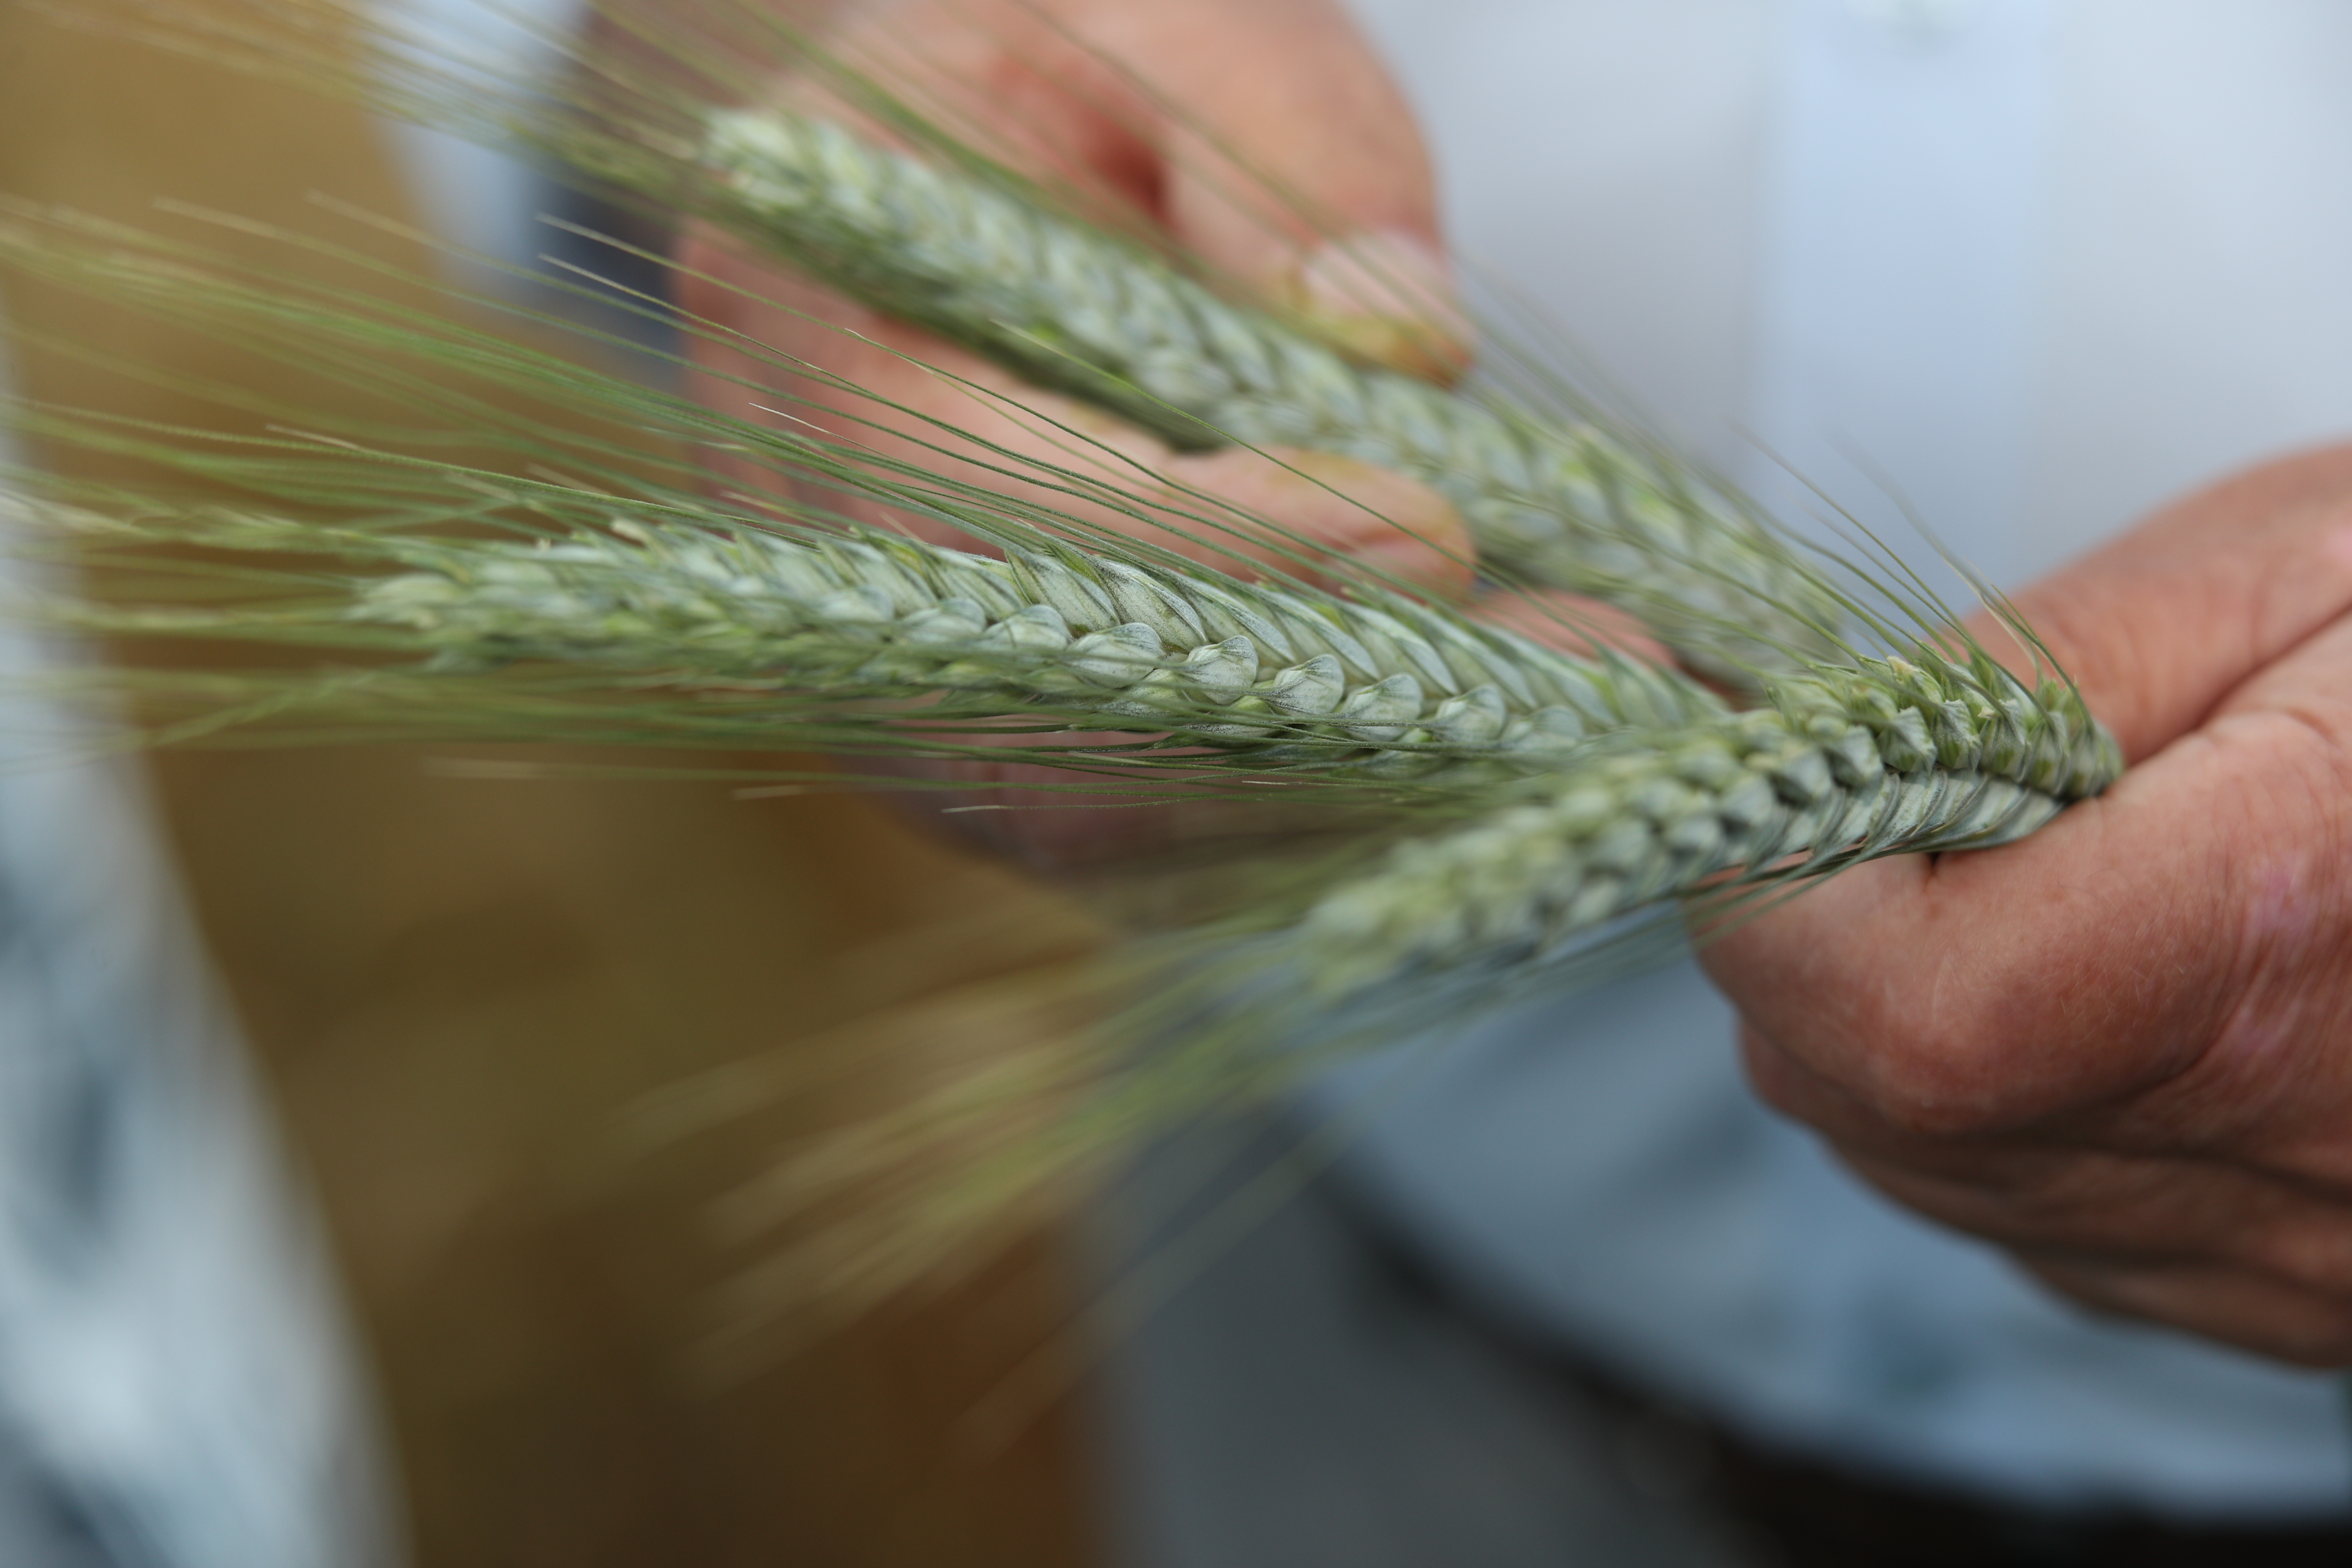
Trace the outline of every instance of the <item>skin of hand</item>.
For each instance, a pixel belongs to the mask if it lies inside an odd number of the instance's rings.
[[[1429,168],[1408,108],[1335,0],[859,0],[831,11],[824,47],[998,155],[1156,226],[1229,280],[1327,321],[1339,335],[1422,370],[1456,370],[1464,356],[1437,236]],[[1440,496],[1415,482],[1349,459],[1288,450],[1181,452],[1072,400],[1029,386],[971,354],[753,260],[704,231],[683,244],[683,303],[698,315],[897,405],[1024,454],[1132,489],[1160,475],[1172,501],[1191,489],[1275,522],[1309,559],[1341,559],[1449,597],[1467,591],[1473,553],[1464,524]],[[793,410],[830,433],[954,473],[908,437],[942,438],[877,402],[862,404],[804,382],[795,388],[841,411]],[[776,422],[744,382],[774,385],[780,371],[725,343],[697,342],[698,397],[732,414]],[[1097,508],[1086,515],[1231,570],[1234,559],[1212,545]],[[783,100],[872,128],[820,82],[803,75],[780,86]],[[1309,195],[1339,232],[1326,238],[1265,190],[1268,184]],[[1272,538],[1235,545],[1247,559],[1272,563],[1284,545]],[[750,487],[776,482],[717,455],[713,466]],[[1244,149],[1266,176],[1255,181],[1219,148]],[[1077,510],[1042,489],[1033,499]]]
[[[2005,1247],[2031,1271],[2079,1300],[2312,1366],[2352,1364],[2352,447],[2255,468],[2179,504],[2019,597],[2020,606],[2136,764],[2115,789],[2014,847],[1864,866],[1730,935],[1707,952],[1706,966],[1740,1010],[1748,1071],[1768,1100],[1820,1131],[1851,1166],[1903,1204]]]
[[[1337,0],[853,0],[823,12],[822,47],[998,156],[1160,227],[1229,282],[1310,317],[1359,352],[1441,381],[1459,373],[1469,354],[1443,258],[1429,163],[1408,106]],[[1280,537],[1199,539],[1038,490],[1038,499],[1230,572],[1274,563],[1311,583],[1365,569],[1406,590],[1458,599],[1470,590],[1474,551],[1464,522],[1442,496],[1412,479],[1344,458],[1294,450],[1182,452],[1069,399],[1028,385],[966,352],[761,263],[709,231],[692,231],[680,246],[682,303],[695,315],[914,412],[1013,450],[1133,489],[1162,478],[1171,501],[1200,515],[1186,491],[1216,499],[1280,531]],[[921,799],[1015,811],[957,812],[952,826],[1040,868],[1066,870],[1165,843],[1190,831],[1174,808],[1049,810],[1018,787],[1061,776],[1033,765],[973,762],[898,767],[925,776],[1004,786]],[[875,403],[858,404],[726,342],[695,340],[694,395],[716,409],[775,423],[780,398],[753,388],[784,386],[838,410],[793,406],[791,417],[947,473],[958,465],[911,439],[940,435]],[[1654,647],[1626,616],[1561,596],[1550,616],[1523,596],[1499,597],[1497,617],[1555,644],[1578,645],[1580,626],[1623,647]],[[780,100],[876,129],[820,81],[805,74],[779,84]],[[940,542],[974,548],[971,539],[860,502],[846,509]],[[721,480],[754,492],[775,486],[775,475],[712,453],[707,461]],[[1314,224],[1277,191],[1306,197],[1320,210]],[[959,477],[1019,489],[974,468]]]

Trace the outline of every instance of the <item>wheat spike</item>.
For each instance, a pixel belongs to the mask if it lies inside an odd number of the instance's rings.
[[[1643,616],[1670,645],[1715,671],[1749,679],[1742,665],[1778,667],[1826,653],[1843,612],[1819,575],[1771,534],[1690,476],[1654,460],[1596,426],[1540,424],[1392,372],[1363,367],[1280,321],[1229,303],[1163,262],[1001,188],[872,146],[833,123],[765,109],[714,112],[704,153],[726,190],[713,216],[861,300],[980,352],[1037,382],[1097,402],[1184,447],[1234,441],[1334,451],[1414,476],[1446,494],[1471,522],[1484,559],[1533,581],[1616,602]]]
[[[118,536],[126,531],[242,550],[336,549],[353,561],[394,561],[407,571],[356,583],[347,604],[322,611],[167,610],[110,618],[149,631],[292,634],[335,620],[394,631],[396,647],[429,656],[447,674],[534,659],[854,700],[905,700],[949,693],[950,706],[919,709],[921,720],[1066,717],[1102,728],[1167,731],[1267,764],[1367,767],[1402,778],[1470,761],[1547,767],[1598,732],[1685,724],[1724,710],[1719,699],[1686,678],[1612,654],[1581,659],[1398,596],[1376,604],[1086,552],[1040,535],[999,561],[872,530],[793,538],[753,530],[615,524],[538,542],[398,536],[245,512],[110,520],[28,500],[0,501],[31,521]]]
[[[111,495],[109,518],[26,500],[23,521],[131,543],[186,542],[250,553],[220,575],[171,580],[213,598],[52,607],[79,624],[406,655],[404,668],[127,672],[119,686],[190,697],[200,714],[165,737],[321,713],[349,731],[564,736],[874,752],[909,731],[934,755],[942,728],[1112,729],[1174,742],[1033,749],[1089,791],[1124,762],[1309,785],[1304,797],[1414,805],[1372,824],[1415,838],[1295,863],[1236,865],[1227,910],[1117,961],[990,998],[982,1030],[1002,1035],[908,1105],[778,1166],[767,1195],[849,1215],[802,1253],[834,1288],[870,1299],[899,1287],[1098,1154],[1187,1112],[1287,1080],[1328,1044],[1381,1044],[1440,1008],[1455,1017],[1517,984],[1590,978],[1577,963],[1632,914],[1696,897],[1704,911],[1879,855],[2006,843],[2112,780],[2121,760],[2072,689],[1922,645],[1894,659],[1853,654],[1840,587],[1699,479],[1595,424],[1547,426],[1351,360],[979,174],[949,174],[786,113],[716,114],[687,138],[595,130],[465,74],[443,80],[404,43],[386,109],[548,147],[675,205],[717,217],[862,299],[1191,446],[1223,440],[1320,447],[1419,476],[1454,500],[1501,570],[1626,605],[1698,666],[1763,690],[1767,707],[1738,714],[1694,681],[1615,656],[1579,660],[1396,596],[1247,584],[1135,545],[1085,552],[1047,534],[1075,531],[1034,502],[992,510],[967,481],[740,423],[367,300],[318,300],[242,273],[225,279],[112,236],[79,248],[0,229],[0,247],[173,317],[221,316],[249,344],[395,393],[552,477],[535,485],[384,452],[370,426],[311,438],[188,442],[184,469],[306,513],[197,511]],[[748,526],[783,500],[734,516],[600,461],[592,442],[481,419],[481,391],[516,391],[697,446],[736,445],[782,473],[971,530],[1009,548],[1002,562],[855,528]],[[899,1031],[927,1047],[973,1018],[969,998],[931,1001]],[[544,543],[391,531],[495,519],[549,534]],[[395,367],[413,355],[452,374],[463,395],[419,394]],[[342,569],[248,570],[262,552],[342,557]],[[1116,490],[1040,470],[1062,497]],[[121,428],[91,437],[157,458]],[[1088,1027],[1111,994],[1127,1009]]]
[[[2038,829],[2070,803],[2102,792],[2124,769],[2119,749],[2067,684],[2047,679],[2033,690],[1981,654],[1964,664],[1922,647],[1911,656],[1812,670],[1772,682],[1769,706],[1672,731],[1644,732],[1570,765],[1539,799],[1507,806],[1464,828],[1397,847],[1377,869],[1321,897],[1294,931],[1298,963],[1329,991],[1373,988],[1435,970],[1481,971],[1528,964],[1642,906],[1695,894],[1722,877],[1760,879],[1794,856],[1807,875],[1886,855],[1999,846]]]
[[[2121,771],[2116,745],[2061,681],[2030,689],[1979,654],[1961,662],[1923,647],[1909,657],[1809,671],[1775,683],[1768,708],[1600,739],[1520,799],[1460,826],[1397,845],[1363,874],[1181,942],[1122,982],[1129,1009],[1053,1059],[1056,1119],[1045,1131],[992,1146],[986,1161],[908,1187],[888,1226],[841,1225],[772,1260],[771,1280],[838,1279],[846,1258],[883,1283],[918,1277],[991,1212],[1030,1212],[1100,1158],[1177,1118],[1278,1091],[1316,1063],[1462,1018],[1520,988],[1613,973],[1627,953],[1606,947],[1606,928],[1642,909],[1695,894],[1727,899],[1886,854],[1990,847],[2029,833]],[[824,1142],[817,1154],[869,1191],[914,1169],[922,1150],[988,1137],[1003,1115],[939,1096],[887,1128],[914,1157],[858,1131]]]

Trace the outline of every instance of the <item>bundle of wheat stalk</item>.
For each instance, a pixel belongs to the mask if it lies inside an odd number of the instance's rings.
[[[371,60],[292,67],[398,112],[551,153],[663,210],[712,220],[761,254],[1187,447],[1279,445],[1339,453],[1412,474],[1449,498],[1472,527],[1492,593],[1560,587],[1631,610],[1669,650],[1560,651],[1370,576],[1248,575],[1226,541],[1283,539],[1280,522],[1102,461],[1070,430],[1068,463],[1045,463],[908,416],[915,458],[807,424],[762,425],[390,301],[328,296],[52,213],[0,212],[0,248],[15,264],[378,389],[414,418],[377,427],[202,441],[32,409],[16,416],[54,438],[103,442],[244,493],[236,505],[85,491],[24,475],[8,521],[25,543],[110,573],[109,595],[26,606],[82,627],[309,648],[316,663],[110,675],[136,692],[154,738],[383,734],[621,741],[1047,765],[1043,791],[1127,801],[1346,804],[1315,854],[1236,873],[1227,901],[1075,986],[1120,998],[1031,1089],[1054,1115],[1007,1117],[929,1226],[963,1231],[1160,1119],[1282,1081],[1318,1058],[1477,998],[1604,973],[1661,929],[1706,928],[1840,868],[1884,855],[1993,847],[2031,832],[2117,776],[2120,755],[2059,672],[2020,679],[1887,563],[1880,580],[1790,543],[1737,494],[1589,408],[1557,416],[1366,364],[977,158],[893,152],[841,125],[772,108],[710,108],[593,59],[594,108],[484,89],[463,67],[382,35]],[[745,391],[878,428],[895,411],[796,361],[753,344],[782,384]],[[494,413],[497,390],[645,438],[616,457],[607,438]],[[238,57],[236,29],[161,9],[147,20],[192,47]],[[775,483],[714,498],[693,453],[716,447]],[[967,552],[858,520],[877,513],[971,542]],[[856,1271],[866,1288],[898,1288],[920,1270],[909,1260]],[[865,1173],[905,1141],[869,1133],[845,1166]],[[289,69],[284,51],[246,50],[248,68]],[[644,307],[690,335],[719,330]]]

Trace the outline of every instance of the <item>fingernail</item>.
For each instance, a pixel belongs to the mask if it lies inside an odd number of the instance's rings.
[[[1378,230],[1349,235],[1324,243],[1307,255],[1296,274],[1299,308],[1322,315],[1382,315],[1460,321],[1450,269],[1434,247],[1418,237],[1400,230]]]
[[[1456,378],[1470,362],[1473,330],[1457,297],[1446,261],[1427,241],[1405,231],[1378,230],[1344,237],[1320,246],[1303,261],[1292,279],[1294,307],[1353,352],[1406,372],[1445,382]]]

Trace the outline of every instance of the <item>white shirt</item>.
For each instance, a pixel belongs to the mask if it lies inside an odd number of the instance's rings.
[[[1646,410],[1778,500],[1800,493],[1745,431],[1900,542],[1896,490],[1969,560],[2011,584],[2059,563],[2175,492],[2281,450],[2352,433],[2352,6],[2300,0],[1354,0],[1421,113],[1438,156],[1452,241],[1471,263],[1567,326]],[[1863,1468],[2024,1500],[2240,1519],[2342,1513],[2352,1495],[2352,1443],[2340,1384],[2161,1330],[2092,1318],[2029,1281],[1996,1250],[1920,1220],[1870,1192],[1742,1085],[1726,1005],[1689,965],[1486,1023],[1387,1088],[1355,1165],[1432,1251],[1493,1303],[1767,1439]],[[1345,1099],[1381,1070],[1367,1068],[1326,1093]]]

